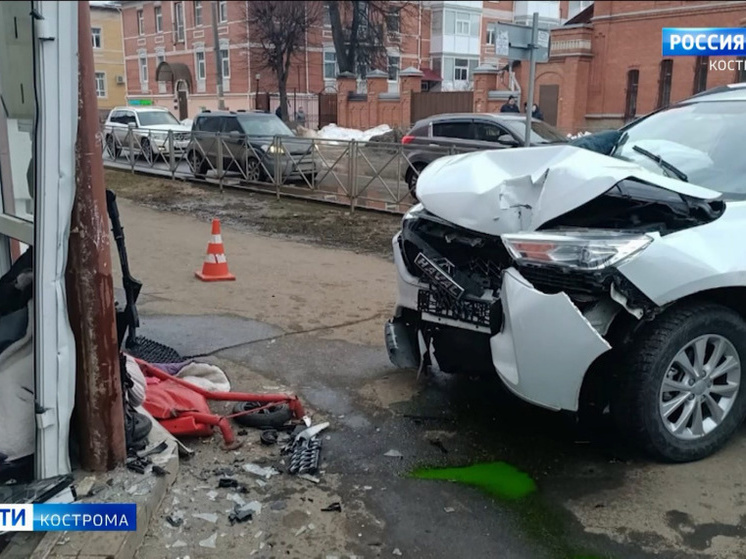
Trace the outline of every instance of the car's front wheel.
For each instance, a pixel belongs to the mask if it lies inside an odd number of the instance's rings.
[[[410,195],[416,200],[418,199],[416,193],[416,188],[419,176],[426,166],[426,164],[422,163],[414,163],[408,170],[405,178],[409,189]]]
[[[639,333],[622,376],[613,411],[617,425],[636,443],[652,454],[667,461],[680,462],[699,460],[713,453],[727,442],[746,417],[746,398],[744,394],[744,366],[746,362],[746,321],[736,312],[720,305],[704,303],[670,308]]]

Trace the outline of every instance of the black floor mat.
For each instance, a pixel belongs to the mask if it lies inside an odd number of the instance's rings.
[[[127,347],[126,352],[133,356],[149,363],[180,363],[186,361],[186,357],[182,356],[172,348],[144,337],[138,336],[134,347]]]

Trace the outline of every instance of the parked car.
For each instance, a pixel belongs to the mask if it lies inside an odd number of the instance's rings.
[[[393,242],[398,279],[398,300],[394,318],[386,325],[386,342],[391,360],[402,368],[435,362],[443,371],[497,374],[512,392],[535,405],[572,412],[609,409],[621,430],[650,453],[664,460],[681,462],[701,459],[725,444],[746,417],[746,253],[743,242],[746,226],[746,159],[742,156],[746,123],[746,83],[711,90],[641,119],[622,130],[607,156],[567,144],[463,154],[438,159],[424,170],[417,187],[421,203],[407,213]]]
[[[310,182],[317,171],[314,146],[310,139],[300,138],[279,118],[273,114],[255,112],[203,111],[194,119],[193,128],[195,144],[187,155],[195,177],[203,178],[209,170],[218,168],[218,149],[222,152],[223,170],[241,172],[248,182],[260,182],[275,177],[277,166],[284,180],[304,178]],[[274,141],[277,136],[282,137],[278,146]]]
[[[406,152],[409,164],[405,171],[404,178],[414,197],[418,178],[424,168],[438,158],[449,154],[449,150],[453,150],[457,153],[480,150],[519,147],[525,145],[525,135],[526,117],[521,114],[457,113],[437,115],[418,121],[402,139],[402,143],[408,146]],[[532,119],[532,134],[530,145],[565,142],[566,138],[554,127],[544,121]]]
[[[167,155],[169,151],[169,132],[173,132],[173,148],[175,152],[181,153],[188,148],[190,137],[190,129],[179,122],[166,108],[151,106],[145,107],[116,107],[109,114],[104,126],[106,147],[113,158],[117,158],[123,149],[132,149],[133,155],[139,153],[149,160],[153,161],[153,156],[161,154]],[[132,141],[130,141],[130,130],[132,135]]]

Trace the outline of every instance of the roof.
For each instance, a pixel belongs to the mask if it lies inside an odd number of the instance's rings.
[[[115,107],[110,111],[128,110],[137,112],[152,111],[161,111],[170,112],[166,107],[154,105],[147,105],[143,106],[135,105],[130,105],[126,106],[119,106]]]
[[[468,118],[488,118],[500,121],[517,121],[524,122],[526,116],[525,114],[505,113],[444,113],[424,118],[419,121],[421,123],[426,123],[437,120],[454,120]]]
[[[742,82],[718,87],[707,90],[682,101],[682,103],[705,101],[746,101],[746,82]]]
[[[592,4],[573,16],[573,17],[566,21],[564,25],[572,25],[579,24],[590,23],[592,18],[594,14],[594,10],[595,2]]]
[[[102,9],[113,10],[118,11],[121,7],[120,3],[118,2],[98,1],[90,0],[89,5],[91,9]]]
[[[439,75],[433,70],[429,68],[421,68],[420,70],[422,73],[422,81],[428,81],[441,82],[442,80],[441,76]]]

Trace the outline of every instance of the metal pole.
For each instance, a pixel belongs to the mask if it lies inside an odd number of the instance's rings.
[[[85,470],[102,471],[109,470],[124,462],[126,455],[124,416],[115,313],[110,240],[100,135],[98,131],[97,103],[94,82],[94,60],[90,32],[90,10],[87,3],[80,3],[78,11],[79,47],[79,96],[76,153],[76,189],[71,221],[66,278],[68,310],[76,344],[76,392],[74,433],[78,434],[81,464]]]
[[[528,46],[529,50],[529,72],[528,95],[526,109],[525,146],[530,146],[532,115],[532,110],[534,99],[534,86],[536,67],[536,53],[538,38],[539,13],[534,12],[533,17],[531,37],[531,41]]]
[[[218,21],[218,2],[216,1],[211,2],[212,16],[212,26],[216,67],[216,72],[218,104],[218,110],[225,110],[222,69],[222,63],[220,46],[219,42]]]

